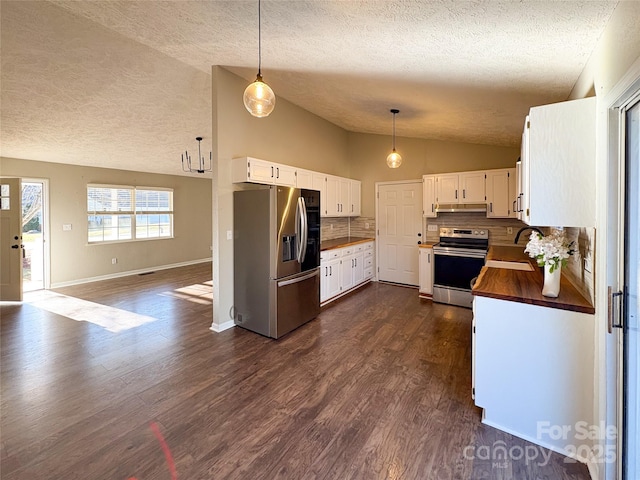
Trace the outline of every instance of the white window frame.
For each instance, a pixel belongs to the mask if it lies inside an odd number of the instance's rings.
[[[115,243],[121,243],[154,240],[162,240],[174,238],[174,219],[173,196],[174,191],[172,188],[122,185],[104,184],[87,184],[87,241],[89,245],[95,245]],[[100,240],[90,240],[90,230],[89,216],[107,216],[111,215],[116,217],[127,216],[130,218],[130,238]],[[89,209],[89,193],[91,188],[98,188],[120,190],[131,190],[131,207],[127,210],[117,210],[109,211]],[[168,226],[169,234],[162,235],[138,237],[137,218],[140,215],[168,215],[169,219]],[[164,192],[169,192],[169,210],[138,210],[136,206],[136,192],[141,191]],[[158,223],[158,226],[161,230],[163,224]]]

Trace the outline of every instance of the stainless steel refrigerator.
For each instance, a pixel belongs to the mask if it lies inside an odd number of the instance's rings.
[[[320,191],[301,189],[280,186],[270,186],[265,189],[234,191],[234,301],[233,316],[236,325],[269,337],[278,338],[316,317],[320,310],[320,278],[319,273],[320,251]]]

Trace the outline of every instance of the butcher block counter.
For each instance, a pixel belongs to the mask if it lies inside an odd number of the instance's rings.
[[[375,240],[374,238],[358,237],[351,237],[347,236],[330,240],[326,240],[321,242],[321,251],[325,251],[349,246],[354,245],[359,243],[363,243],[370,242]]]
[[[591,314],[595,314],[595,309],[591,303],[562,275],[560,291],[558,298],[550,298],[542,295],[543,279],[543,271],[532,258],[528,257],[521,246],[491,246],[487,255],[487,261],[492,260],[515,262],[529,262],[533,267],[533,271],[526,271],[503,268],[483,267],[472,291],[474,295],[559,309]]]

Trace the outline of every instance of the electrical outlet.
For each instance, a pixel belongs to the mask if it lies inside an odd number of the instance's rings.
[[[429,231],[435,232],[438,231],[438,225],[436,224],[428,224],[427,229]]]
[[[334,225],[332,224],[330,224],[330,230],[333,230],[334,229]]]
[[[369,229],[370,228],[370,224],[367,222],[365,222],[365,229]]]
[[[117,258],[115,257],[111,259],[112,266],[113,265],[117,264]]]
[[[511,227],[507,227],[507,234],[513,234],[513,228]]]

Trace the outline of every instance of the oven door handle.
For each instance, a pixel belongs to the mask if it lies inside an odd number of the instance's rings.
[[[445,256],[472,258],[484,259],[487,254],[479,252],[478,253],[474,252],[466,252],[446,251],[436,250],[434,247],[434,255],[436,256],[440,255]]]

